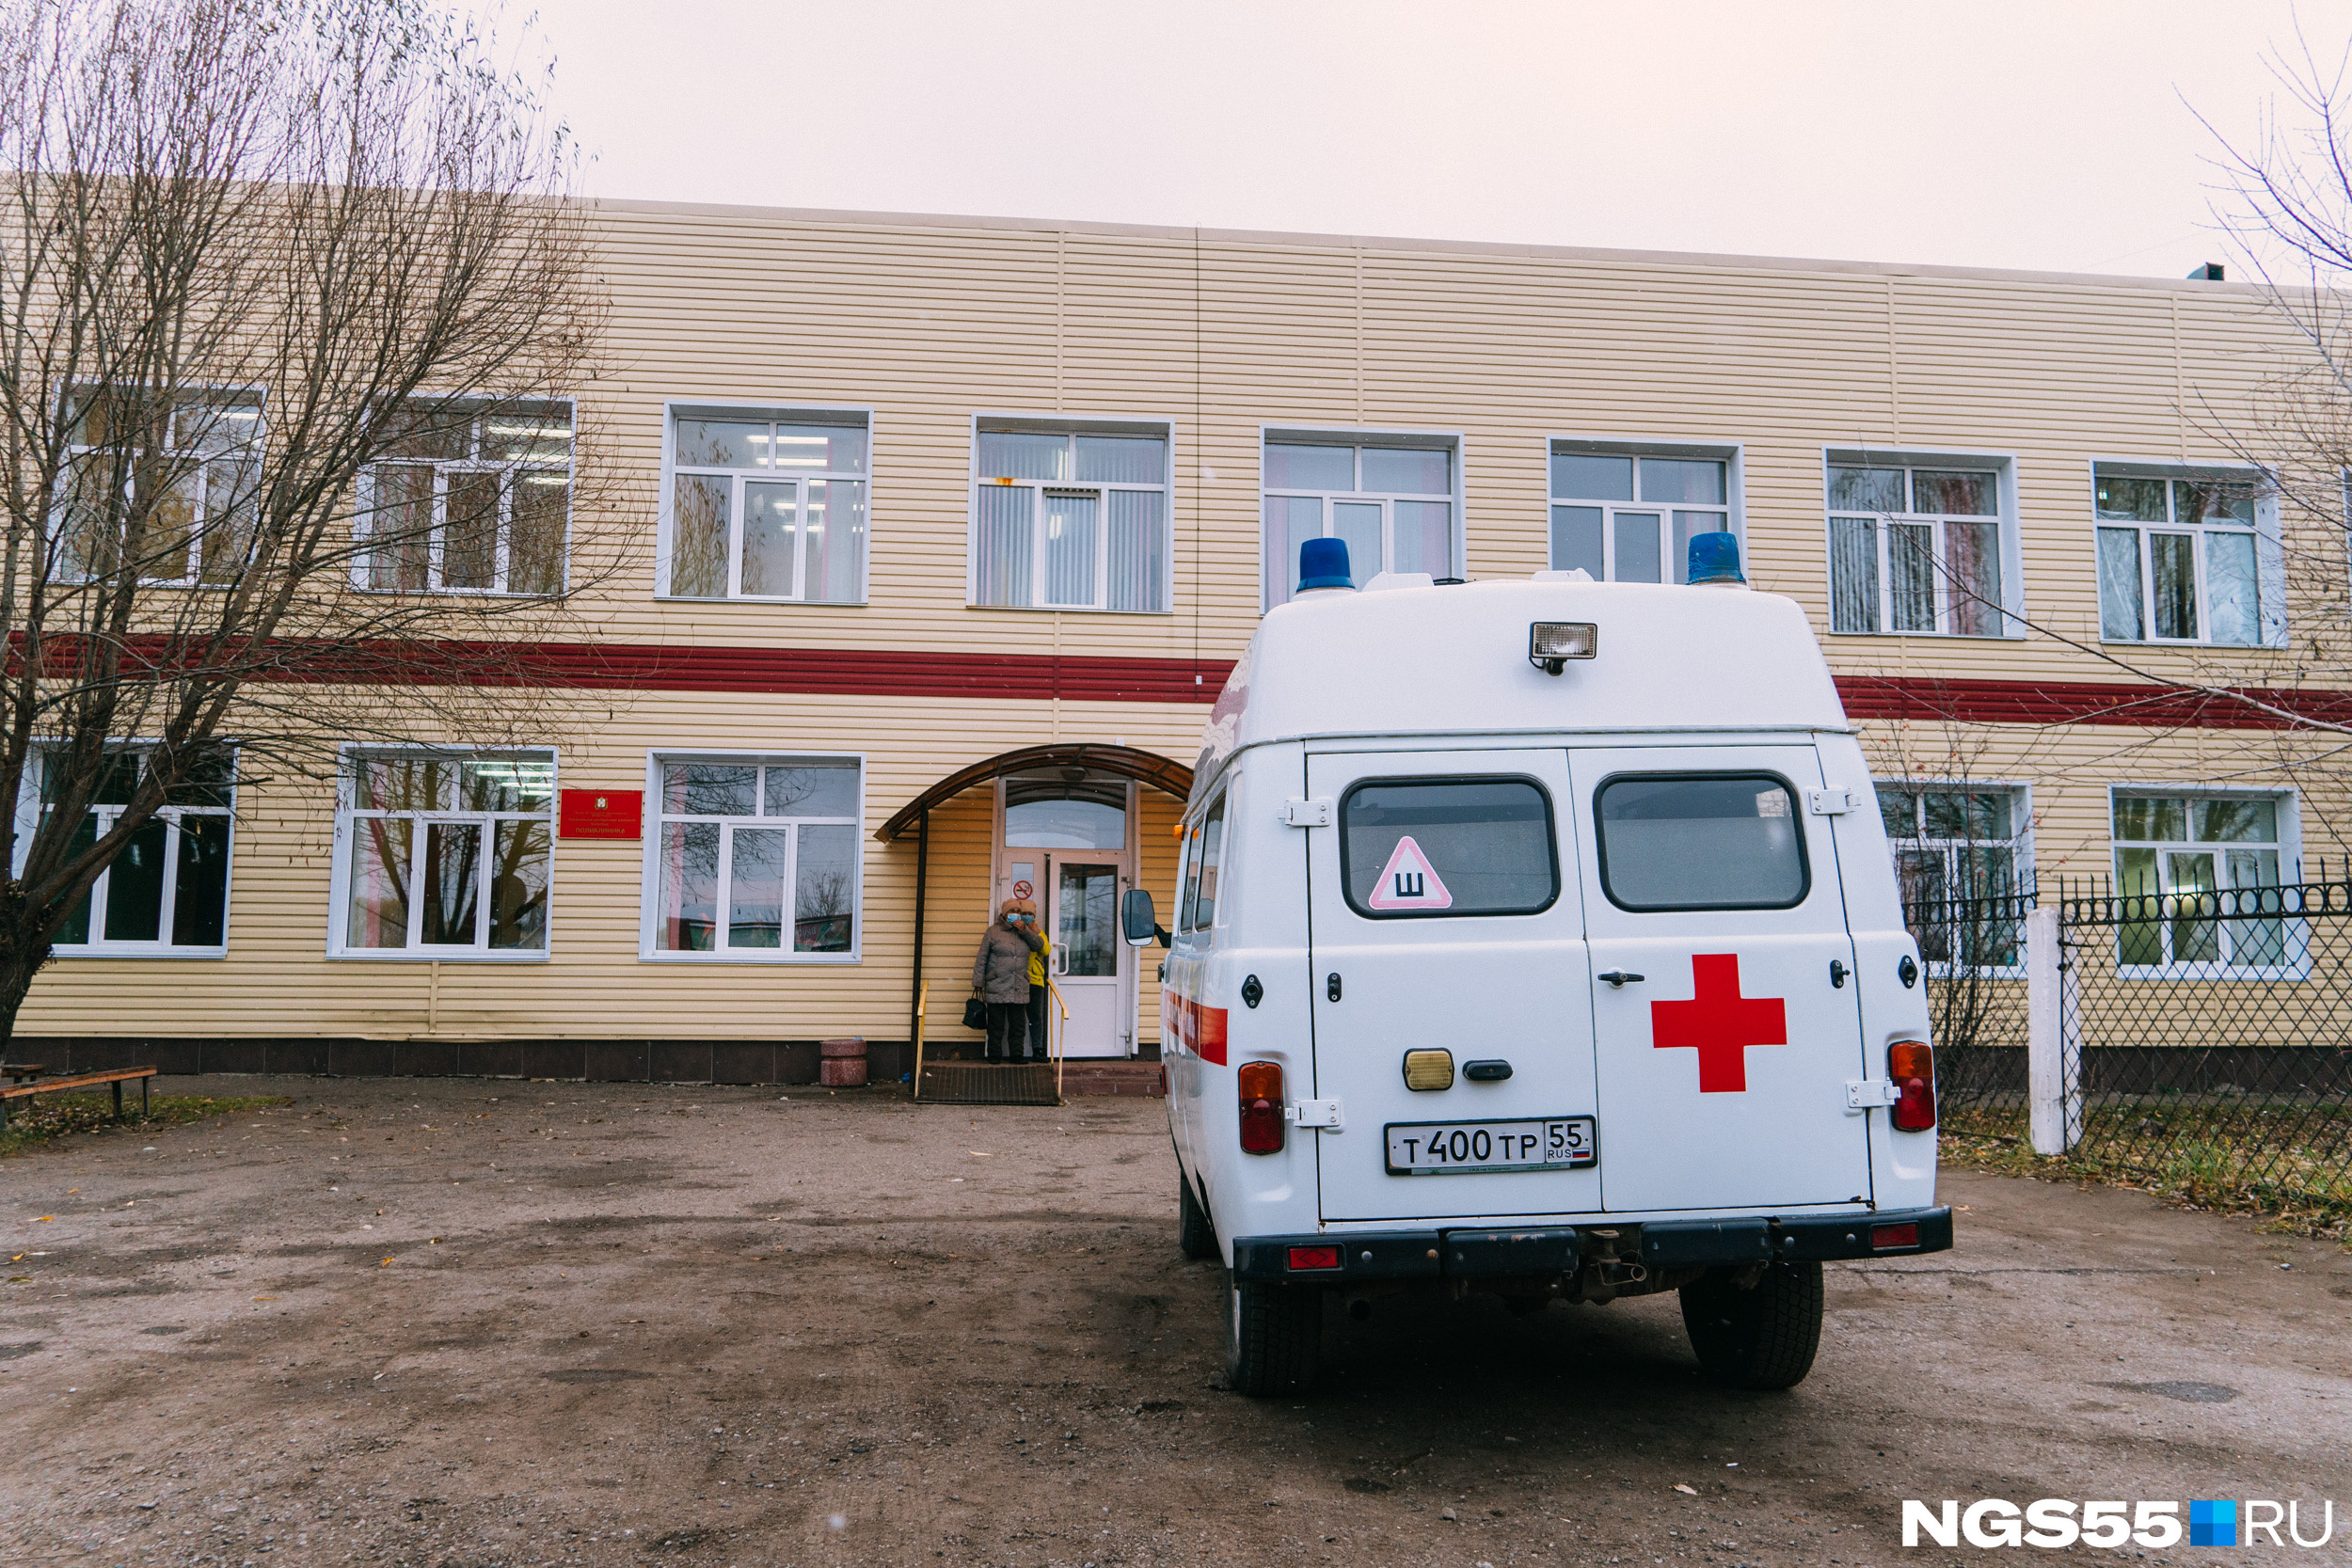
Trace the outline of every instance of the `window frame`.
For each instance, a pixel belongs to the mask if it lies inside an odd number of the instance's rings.
[[[1777,911],[1800,908],[1809,899],[1813,887],[1805,826],[1806,801],[1797,785],[1783,775],[1764,768],[1736,768],[1721,769],[1643,769],[1608,774],[1595,785],[1591,800],[1592,821],[1599,882],[1604,895],[1618,910],[1634,914],[1671,914],[1726,911]],[[1788,796],[1800,869],[1800,883],[1796,895],[1785,902],[1679,904],[1661,906],[1628,904],[1615,894],[1609,873],[1607,831],[1600,802],[1608,790],[1619,783],[1764,779],[1778,784]]]
[[[2290,633],[2285,596],[2282,517],[2276,477],[2257,464],[2234,462],[2189,462],[2094,456],[2089,464],[2089,496],[2090,503],[2090,556],[2100,620],[2099,641],[2124,646],[2232,649],[2287,646]],[[2255,568],[2255,640],[2242,643],[2213,641],[2207,558],[2211,534],[2251,535]],[[2150,532],[2193,536],[2196,607],[2200,635],[2192,640],[2155,636],[2153,551],[2148,543]],[[2101,532],[2111,530],[2137,535],[2140,635],[2136,638],[2109,637],[2106,628],[2106,578],[2100,556]],[[2250,483],[2255,488],[2255,515],[2249,527],[2201,518],[2185,524],[2177,521],[2177,482]],[[2167,522],[2103,518],[2098,513],[2097,487],[2104,472],[2107,478],[2166,481]]]
[[[1881,802],[1888,793],[1906,795],[1914,799],[1913,821],[1922,832],[1909,838],[1887,834],[1899,896],[1903,883],[1899,856],[1907,850],[1936,853],[1942,858],[1946,889],[1959,885],[1952,874],[1956,857],[1977,848],[2007,848],[2010,853],[2011,895],[2021,895],[2035,884],[2031,782],[2011,780],[1881,779],[1872,778],[1873,794]],[[2012,831],[2008,840],[1929,836],[1925,832],[1924,797],[1933,794],[1980,795],[1999,793],[2010,798]],[[2021,927],[2014,964],[1972,963],[1958,959],[1923,959],[1931,974],[1941,977],[1968,973],[1994,978],[2018,978],[2026,974]],[[1996,895],[1981,894],[1974,896],[1987,898]]]
[[[1546,570],[1565,571],[1552,554],[1552,509],[1565,505],[1602,507],[1604,565],[1610,574],[1597,580],[1613,581],[1616,549],[1614,514],[1620,509],[1633,513],[1659,512],[1662,582],[1677,582],[1673,546],[1673,513],[1708,510],[1724,514],[1726,530],[1737,538],[1743,562],[1749,553],[1744,498],[1744,442],[1663,438],[1603,437],[1554,435],[1547,437],[1544,451],[1545,502],[1544,524]],[[1719,506],[1699,503],[1650,502],[1638,499],[1640,459],[1722,462],[1725,467],[1725,501]],[[1552,494],[1552,458],[1563,456],[1625,456],[1635,460],[1635,500],[1618,502]],[[1679,564],[1687,578],[1687,559]]]
[[[2154,925],[2169,954],[2172,936],[2163,929],[2180,918],[2161,915],[2149,922],[2122,921],[2122,900],[2130,895],[2124,890],[2119,863],[2124,847],[2153,848],[2160,857],[2176,850],[2214,852],[2218,872],[2226,871],[2226,852],[2233,841],[2121,839],[2115,835],[2115,810],[2120,800],[2179,800],[2186,803],[2217,800],[2267,800],[2276,803],[2278,830],[2276,839],[2267,845],[2247,840],[2253,847],[2274,849],[2279,857],[2279,885],[2295,886],[2302,881],[2302,838],[2299,791],[2293,788],[2225,788],[2206,784],[2156,782],[2148,784],[2110,784],[2106,788],[2107,862],[2117,920],[2112,928],[2112,958],[2116,974],[2123,979],[2219,981],[2302,981],[2310,976],[2309,941],[2286,940],[2286,963],[2239,965],[2224,960],[2184,960],[2169,957],[2161,964],[2130,964],[2123,961],[2123,938],[2126,925]],[[2282,911],[2277,918],[2282,928],[2303,924],[2296,914]]]
[[[1048,611],[1132,615],[1174,614],[1176,423],[1172,418],[1142,415],[1079,416],[983,411],[971,415],[968,443],[966,569],[966,608],[1025,612]],[[1068,438],[1093,436],[1157,438],[1165,445],[1164,479],[1158,485],[1121,481],[998,481],[1008,487],[1032,491],[1032,603],[1004,604],[981,597],[979,488],[995,478],[980,473],[979,448],[982,434],[1043,435]],[[1124,610],[1109,606],[1109,491],[1156,491],[1162,496],[1162,579],[1159,604],[1143,609]],[[1044,597],[1046,565],[1042,541],[1047,493],[1094,492],[1098,499],[1095,599],[1088,604],[1050,603]]]
[[[1214,945],[1216,931],[1227,903],[1224,875],[1235,823],[1231,784],[1224,784],[1213,792],[1201,811],[1185,824],[1171,936],[1176,943],[1194,947]],[[1204,875],[1205,833],[1211,818],[1217,818],[1223,830],[1218,840],[1216,865],[1218,880],[1208,925],[1196,924],[1192,918],[1196,910],[1199,880]]]
[[[1423,774],[1366,776],[1350,781],[1334,804],[1333,826],[1337,834],[1340,867],[1340,890],[1346,907],[1359,918],[1375,921],[1446,919],[1518,919],[1537,917],[1555,908],[1564,893],[1559,844],[1558,809],[1550,789],[1539,779],[1530,774],[1494,773],[1467,774],[1437,773]],[[1510,909],[1374,911],[1357,902],[1354,891],[1346,815],[1349,801],[1366,788],[1419,785],[1524,784],[1534,790],[1544,804],[1545,836],[1552,885],[1549,896],[1538,906]]]
[[[1435,493],[1312,491],[1295,487],[1275,488],[1266,484],[1266,448],[1271,444],[1345,445],[1356,451],[1355,472],[1360,482],[1363,448],[1449,451],[1453,487],[1448,497],[1452,520],[1447,578],[1466,577],[1469,519],[1467,505],[1468,436],[1463,431],[1334,425],[1317,426],[1263,422],[1258,427],[1258,502],[1256,519],[1262,615],[1275,608],[1266,528],[1266,501],[1275,497],[1314,497],[1323,503],[1324,537],[1332,537],[1331,500],[1378,503],[1382,516],[1382,559],[1378,572],[1364,573],[1351,560],[1351,567],[1364,583],[1391,569],[1394,546],[1393,502],[1437,499]],[[1290,583],[1296,562],[1283,562],[1282,602],[1287,604],[1294,591]]]
[[[2026,636],[2019,475],[2014,452],[1894,448],[1825,447],[1820,450],[1829,631],[1836,636],[1919,637],[1978,641],[2021,641]],[[1840,467],[1903,471],[1906,506],[1916,504],[1915,475],[1920,472],[1984,472],[1994,479],[1996,511],[1989,518],[1979,514],[1834,511],[1830,506],[1830,471]],[[1998,608],[1999,630],[1989,631],[1954,630],[1948,539],[1952,523],[1979,524],[1989,519],[1996,526],[2002,601]],[[1932,526],[1936,604],[1933,628],[1894,628],[1894,554],[1890,525]],[[1876,590],[1871,628],[1841,628],[1837,624],[1838,586],[1837,522],[1842,519],[1868,519],[1872,525]]]
[[[250,444],[214,451],[170,445],[160,462],[187,466],[182,482],[193,481],[197,486],[187,544],[188,571],[179,578],[138,578],[139,587],[226,592],[234,582],[203,579],[200,539],[210,525],[211,471],[216,465],[243,457],[258,473],[266,449],[269,410],[267,388],[224,383],[189,383],[179,386],[174,394],[183,403],[210,396],[225,400],[244,399],[256,410],[256,428]],[[72,502],[72,465],[85,456],[118,450],[109,444],[68,441],[65,493],[58,500],[50,525],[51,559],[59,563],[53,579],[62,584],[82,584],[100,580],[94,574],[63,570]],[[72,407],[78,396],[103,391],[103,388],[68,388],[58,393],[60,412],[74,425],[80,424],[80,410]],[[139,448],[126,448],[134,472],[125,481],[125,497],[136,481]],[[179,412],[177,404],[170,418],[176,438]]]
[[[870,602],[878,479],[879,428],[873,405],[718,398],[673,397],[662,400],[658,493],[654,599],[687,605],[797,605],[818,610],[863,608]],[[866,535],[859,560],[855,597],[841,599],[813,599],[806,596],[806,530],[796,531],[796,577],[803,592],[797,595],[744,594],[735,591],[740,579],[741,540],[740,491],[747,471],[699,465],[685,465],[686,473],[732,479],[727,558],[728,594],[714,597],[675,594],[671,585],[675,542],[677,424],[681,419],[701,415],[722,420],[863,427],[866,442],[866,471],[860,475],[835,471],[791,477],[794,483],[808,479],[837,479],[865,484]]]
[[[854,966],[862,963],[866,922],[864,905],[869,756],[866,752],[818,750],[656,748],[646,752],[644,778],[649,808],[642,855],[640,960],[654,963]],[[847,953],[800,952],[789,946],[736,949],[723,944],[703,950],[662,948],[657,944],[661,911],[661,828],[665,822],[718,820],[729,830],[739,822],[792,830],[790,859],[785,870],[785,884],[797,894],[801,826],[849,826],[857,850],[851,895],[851,943]],[[769,768],[798,762],[854,763],[858,772],[858,797],[855,817],[736,816],[704,813],[666,814],[662,808],[661,767],[670,763],[709,763],[721,766]],[[732,854],[723,851],[714,907],[723,909],[732,870]],[[723,834],[723,847],[731,841],[731,832]]]
[[[550,962],[556,943],[558,809],[561,796],[561,758],[558,747],[478,746],[467,747],[346,742],[339,747],[332,843],[326,957],[335,960],[511,964]],[[353,947],[345,940],[350,878],[357,840],[351,826],[359,819],[353,764],[366,757],[410,757],[460,763],[474,759],[545,755],[549,767],[546,812],[492,812],[462,810],[398,812],[369,809],[367,818],[401,816],[413,821],[494,824],[501,821],[545,820],[548,832],[547,941],[540,949],[496,949],[486,946],[490,887],[485,878],[481,891],[480,941],[473,946],[413,943],[398,948]],[[421,924],[424,905],[412,887],[409,927],[413,933]],[[486,857],[495,847],[495,829],[483,834],[483,852]],[[411,847],[412,863],[421,852],[425,835],[419,833]]]
[[[570,416],[570,454],[561,461],[538,456],[501,461],[484,454],[488,436],[479,409],[469,418],[469,456],[464,458],[383,457],[361,470],[355,492],[358,507],[350,578],[355,591],[376,595],[448,594],[479,597],[561,598],[568,594],[571,536],[577,481],[580,415],[579,399],[567,394],[512,401],[564,405]],[[375,554],[370,546],[373,519],[379,515],[376,486],[380,469],[421,467],[433,469],[432,518],[426,562],[426,583],[420,588],[378,587],[373,582]],[[564,492],[557,587],[549,592],[511,587],[515,487],[532,474],[562,473]],[[449,524],[448,506],[451,477],[462,474],[511,475],[516,483],[498,485],[491,586],[449,585],[445,580]],[[479,404],[485,400],[453,397],[450,402]],[[421,394],[416,401],[433,402],[431,394]]]
[[[171,930],[177,907],[181,818],[189,815],[225,819],[228,834],[222,901],[222,941],[216,944],[183,944],[165,940],[142,942],[109,940],[100,936],[82,943],[56,942],[51,951],[59,958],[149,958],[209,960],[227,958],[233,905],[239,751],[232,741],[221,747],[230,759],[226,806],[163,805],[151,820],[168,820],[164,854],[165,886],[158,917],[158,932]],[[47,757],[61,742],[36,743],[16,807],[17,836],[13,874],[20,872],[44,807],[41,799]],[[94,882],[88,895],[89,927],[94,934],[103,932],[113,863]],[[135,739],[108,745],[107,752],[146,753],[154,750],[159,741]],[[120,807],[92,804],[88,809],[93,816],[119,815]]]

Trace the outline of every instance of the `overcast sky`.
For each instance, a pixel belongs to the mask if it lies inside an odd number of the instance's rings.
[[[2272,84],[2265,54],[2301,32],[2332,60],[2352,35],[2352,0],[1977,0],[1971,4],[1771,0],[1653,3],[1144,0],[538,0],[540,24],[558,58],[555,103],[594,158],[584,182],[596,196],[1868,260],[2175,277],[2228,251],[2209,214],[2215,146],[2192,107],[2234,139],[2250,136]]]

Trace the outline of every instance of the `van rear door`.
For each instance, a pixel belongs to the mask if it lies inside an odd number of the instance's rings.
[[[1413,1220],[1593,1212],[1600,1206],[1591,1142],[1595,1085],[1588,985],[1565,752],[1559,749],[1327,753],[1308,757],[1310,794],[1332,802],[1331,825],[1307,831],[1316,1098],[1340,1101],[1344,1130],[1318,1134],[1321,1212],[1327,1220]],[[1407,1053],[1415,1055],[1417,1088],[1407,1084]]]
[[[1865,1116],[1846,1107],[1846,1082],[1866,1074],[1854,963],[1830,818],[1809,810],[1823,775],[1811,745],[1695,745],[1668,748],[1579,748],[1571,750],[1591,969],[1605,1208],[1616,1212],[1793,1206],[1866,1200],[1871,1192]]]

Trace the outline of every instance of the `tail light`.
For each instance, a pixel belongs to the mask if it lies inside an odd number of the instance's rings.
[[[1245,1152],[1263,1154],[1281,1151],[1285,1141],[1282,1069],[1277,1063],[1260,1061],[1243,1064],[1237,1073],[1240,1106],[1239,1128],[1240,1147]]]
[[[1309,1246],[1293,1246],[1288,1249],[1288,1268],[1293,1271],[1310,1271],[1335,1270],[1342,1266],[1341,1248],[1337,1245],[1312,1245]]]
[[[1874,1251],[1883,1251],[1916,1246],[1919,1243],[1917,1223],[1874,1226],[1871,1231],[1871,1244]]]
[[[1892,1126],[1900,1131],[1931,1131],[1936,1124],[1933,1052],[1929,1043],[1914,1040],[1898,1040],[1888,1047],[1888,1076],[1897,1088],[1898,1098],[1891,1110]]]

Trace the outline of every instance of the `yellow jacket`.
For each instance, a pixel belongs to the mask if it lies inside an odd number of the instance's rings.
[[[1041,935],[1039,947],[1029,955],[1027,983],[1034,988],[1045,986],[1046,959],[1051,951],[1051,942]]]

